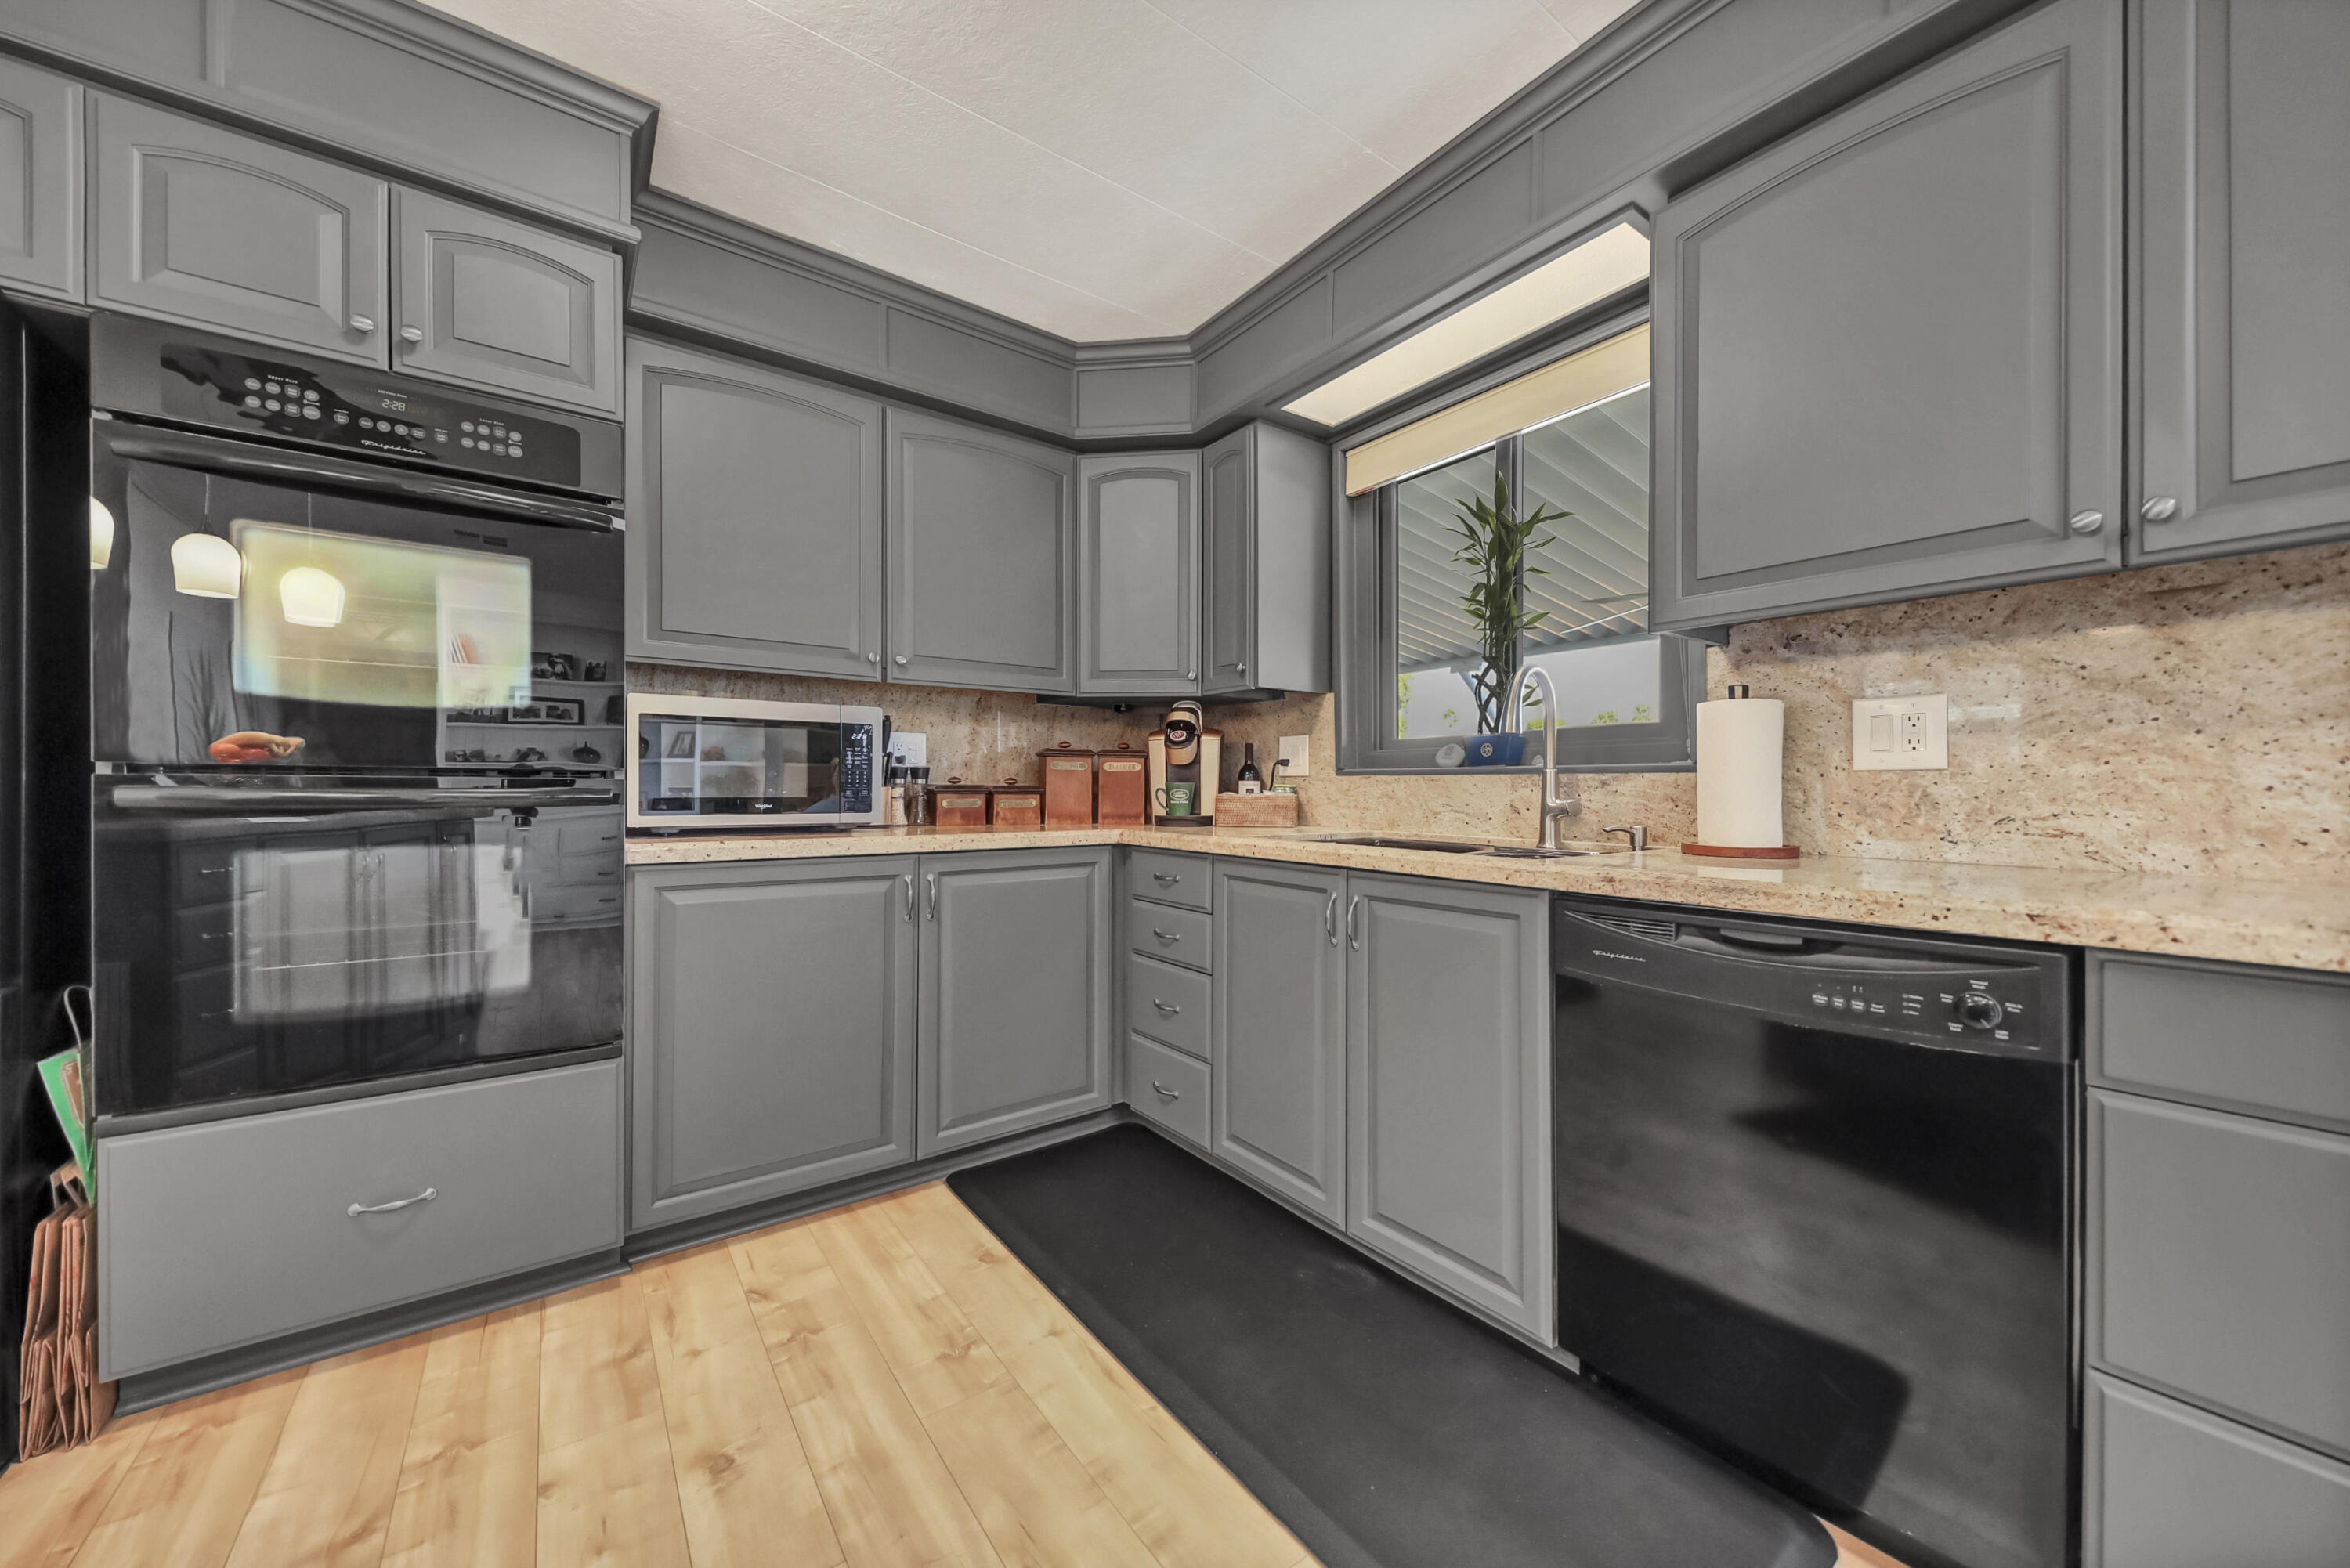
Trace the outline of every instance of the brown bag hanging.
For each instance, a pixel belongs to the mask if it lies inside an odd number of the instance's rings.
[[[68,1163],[51,1175],[52,1211],[36,1224],[20,1383],[19,1449],[25,1458],[91,1440],[112,1413],[116,1388],[97,1379],[95,1293],[95,1218],[78,1166]]]

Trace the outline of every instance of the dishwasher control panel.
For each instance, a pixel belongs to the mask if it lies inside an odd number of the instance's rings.
[[[1805,1000],[1811,1012],[1825,1022],[1866,1023],[1893,1028],[1907,1035],[1985,1039],[2003,1045],[2036,1048],[2038,1003],[2030,995],[2033,986],[1994,972],[1966,976],[1938,971],[1924,974],[1890,974],[1858,980],[1814,973]]]

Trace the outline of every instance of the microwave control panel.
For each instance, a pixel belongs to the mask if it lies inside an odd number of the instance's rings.
[[[871,811],[873,804],[873,757],[875,732],[871,726],[860,723],[847,723],[841,726],[842,746],[840,774],[840,793],[843,814],[852,815]]]

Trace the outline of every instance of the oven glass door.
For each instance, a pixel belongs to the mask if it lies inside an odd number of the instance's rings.
[[[843,732],[838,722],[647,712],[639,713],[635,739],[638,812],[646,818],[743,815],[837,817],[846,811]]]
[[[609,773],[620,764],[622,536],[614,531],[454,511],[120,455],[98,443],[92,495],[114,521],[110,548],[91,570],[93,739],[99,762],[240,771],[481,769],[508,765]]]

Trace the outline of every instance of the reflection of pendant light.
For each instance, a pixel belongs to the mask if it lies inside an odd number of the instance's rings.
[[[174,539],[170,551],[176,590],[195,597],[234,599],[240,596],[244,564],[239,551],[226,539],[212,534],[190,533]]]
[[[109,509],[93,496],[89,502],[89,535],[90,568],[95,571],[106,569],[109,563],[115,533],[115,520]]]
[[[342,618],[346,594],[344,587],[333,575],[318,567],[304,566],[289,569],[280,579],[279,590],[284,618],[291,624],[326,628],[338,626]]]

